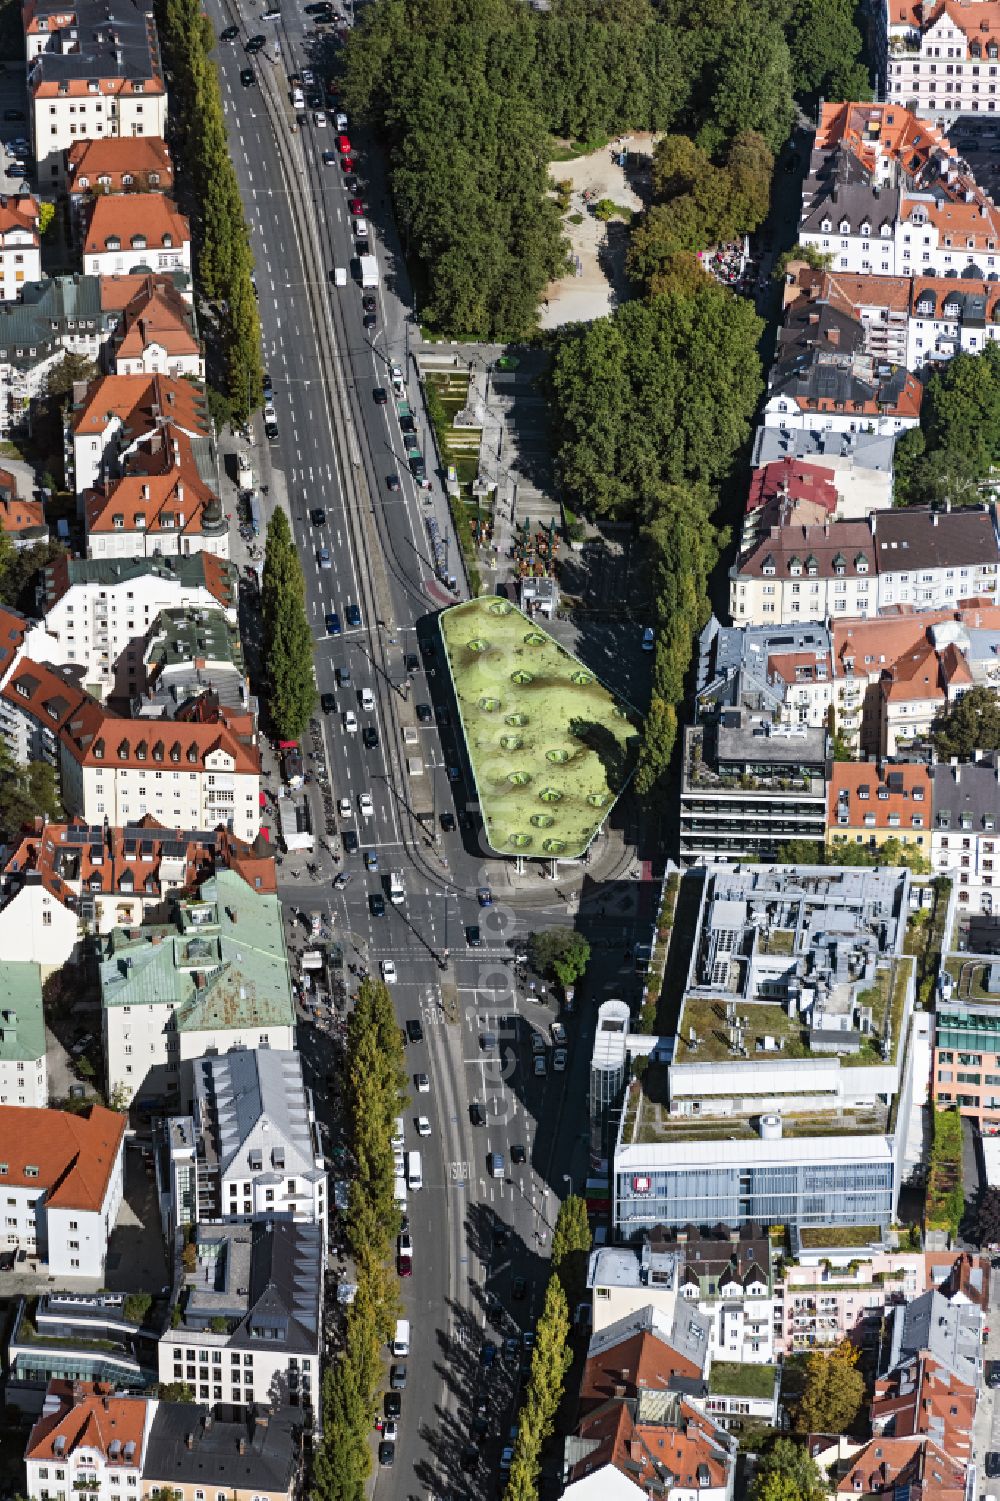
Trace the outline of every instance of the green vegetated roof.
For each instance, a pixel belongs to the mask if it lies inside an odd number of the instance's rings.
[[[712,1395],[769,1399],[773,1394],[777,1367],[769,1365],[755,1365],[733,1362],[713,1362],[709,1379],[709,1390]]]
[[[639,718],[571,654],[514,605],[498,597],[482,597],[451,607],[439,620],[489,844],[500,854],[576,857],[584,852],[632,774],[638,753]]]

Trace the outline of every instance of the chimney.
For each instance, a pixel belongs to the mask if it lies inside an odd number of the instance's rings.
[[[246,1453],[247,1443],[246,1437],[241,1435],[238,1444],[238,1451],[240,1455],[244,1455]]]
[[[938,515],[936,511],[932,513],[932,526],[937,527],[938,525]]]
[[[185,1445],[188,1450],[193,1450],[194,1444],[194,1435],[192,1431],[190,1431],[186,1434],[185,1441]]]
[[[204,1426],[205,1431],[209,1431],[212,1427],[213,1423],[213,1414],[210,1409],[205,1413]]]
[[[828,518],[824,523],[824,536],[829,539],[830,533],[830,522]]]

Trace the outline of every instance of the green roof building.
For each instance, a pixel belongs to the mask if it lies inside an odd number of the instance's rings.
[[[6,962],[0,965],[0,1105],[44,1108],[48,1103],[45,1029],[40,965],[32,962]]]
[[[191,1095],[189,1060],[211,1052],[224,1053],[239,1047],[295,1049],[294,1003],[279,900],[275,895],[256,893],[237,873],[224,870],[202,884],[198,896],[174,901],[169,922],[135,928],[118,928],[104,938],[100,968],[104,1036],[109,1092],[119,1087],[130,1098],[188,1105]]]

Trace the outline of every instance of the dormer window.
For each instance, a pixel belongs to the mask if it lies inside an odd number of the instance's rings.
[[[816,558],[811,556],[807,561],[807,571],[809,577],[816,577],[818,573],[818,564]]]
[[[173,244],[172,235],[169,233],[165,233],[162,238],[162,245],[166,248],[172,248]]]
[[[106,250],[111,251],[116,251],[121,249],[121,241],[118,235],[107,236],[105,243]]]
[[[957,318],[959,315],[959,307],[957,303],[953,302],[945,303],[944,312],[946,318]]]
[[[998,53],[997,43],[992,42],[988,44],[987,51],[987,57],[991,60],[997,59]]]
[[[820,228],[823,233],[829,233],[832,228],[832,222],[829,218],[825,218],[821,221]]]
[[[864,236],[869,236],[871,232],[871,224],[867,221],[863,221],[860,226],[860,233]]]
[[[789,565],[789,572],[792,577],[797,577],[801,576],[802,570],[802,563],[797,559],[792,559]]]
[[[124,529],[124,514],[115,514],[112,518],[112,525],[114,529]]]
[[[132,249],[143,249],[147,248],[147,238],[144,234],[138,233],[131,237],[130,245]]]
[[[883,238],[890,238],[892,234],[892,227],[890,223],[886,222],[881,227],[880,233]]]
[[[868,562],[864,555],[859,554],[856,558],[855,563],[856,570],[858,574],[867,574],[868,570]]]
[[[833,568],[836,576],[841,577],[846,573],[846,560],[843,555],[838,553],[833,561]]]
[[[124,186],[131,186],[134,182],[134,177],[128,173],[122,175],[122,182]]]
[[[928,317],[933,315],[934,311],[934,304],[933,299],[929,297],[925,297],[920,300],[917,305],[917,312],[919,317]]]
[[[144,513],[136,513],[134,517],[134,525],[135,529],[145,529],[146,525],[146,517]]]
[[[117,755],[120,760],[127,760],[130,752],[130,746],[127,739],[123,739],[120,743],[117,749]]]
[[[839,229],[842,234],[849,234],[851,229],[850,221],[845,218],[840,221]]]

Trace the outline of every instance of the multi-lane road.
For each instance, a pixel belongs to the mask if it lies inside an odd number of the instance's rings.
[[[357,252],[340,162],[324,163],[323,152],[336,152],[336,130],[309,122],[293,130],[289,75],[313,66],[319,78],[329,71],[300,0],[287,0],[279,21],[262,22],[260,6],[210,0],[209,13],[218,30],[236,24],[241,34],[217,50],[232,149],[251,231],[267,368],[272,381],[279,434],[266,450],[271,503],[287,503],[305,574],[319,692],[334,697],[322,725],[334,797],[349,799],[360,851],[343,857],[348,886],[285,884],[281,893],[289,905],[325,911],[330,928],[374,968],[391,957],[399,977],[392,989],[401,1022],[420,1020],[422,1037],[406,1047],[410,1074],[427,1073],[430,1092],[411,1091],[406,1146],[422,1150],[424,1187],[408,1196],[415,1269],[400,1289],[413,1331],[395,1465],[377,1473],[377,1492],[401,1496],[456,1490],[486,1497],[498,1480],[500,1453],[515,1413],[528,1331],[538,1313],[543,1263],[559,1199],[586,1170],[583,1130],[591,1023],[581,1017],[565,1073],[535,1075],[530,1031],[547,1032],[555,1011],[531,999],[517,981],[512,957],[532,927],[570,919],[563,899],[534,895],[479,908],[475,890],[490,881],[490,863],[473,826],[451,832],[417,822],[403,755],[402,728],[413,725],[419,734],[424,807],[462,814],[468,786],[462,752],[451,725],[418,722],[417,704],[449,709],[433,615],[455,597],[436,579],[427,541],[426,516],[450,527],[439,483],[426,499],[410,477],[394,406],[375,404],[375,387],[390,387],[389,365],[403,366],[425,455],[428,435],[409,351],[411,312],[376,152],[351,126],[363,202],[381,272],[375,328],[365,328],[359,284],[334,285],[333,267],[351,267]],[[378,916],[369,903],[392,868],[402,871],[406,901]],[[628,943],[628,925],[600,915],[594,899],[594,927]],[[268,37],[266,51],[248,59],[244,42],[258,32]],[[414,1121],[427,1114],[433,1135],[418,1141]],[[487,1172],[491,1152],[504,1155],[502,1177]],[[466,928],[480,927],[481,947],[467,947]],[[340,617],[341,634],[327,634],[329,612]],[[366,871],[363,855],[377,853],[379,872]],[[361,690],[372,690],[374,710],[361,709]],[[358,799],[370,793],[373,814],[363,817]],[[250,66],[257,81],[244,88],[239,71]],[[365,746],[364,728],[375,727],[378,745]],[[361,625],[348,625],[348,606],[360,610]],[[359,730],[345,728],[346,711],[357,714]],[[320,527],[309,516],[319,506],[327,513]]]

